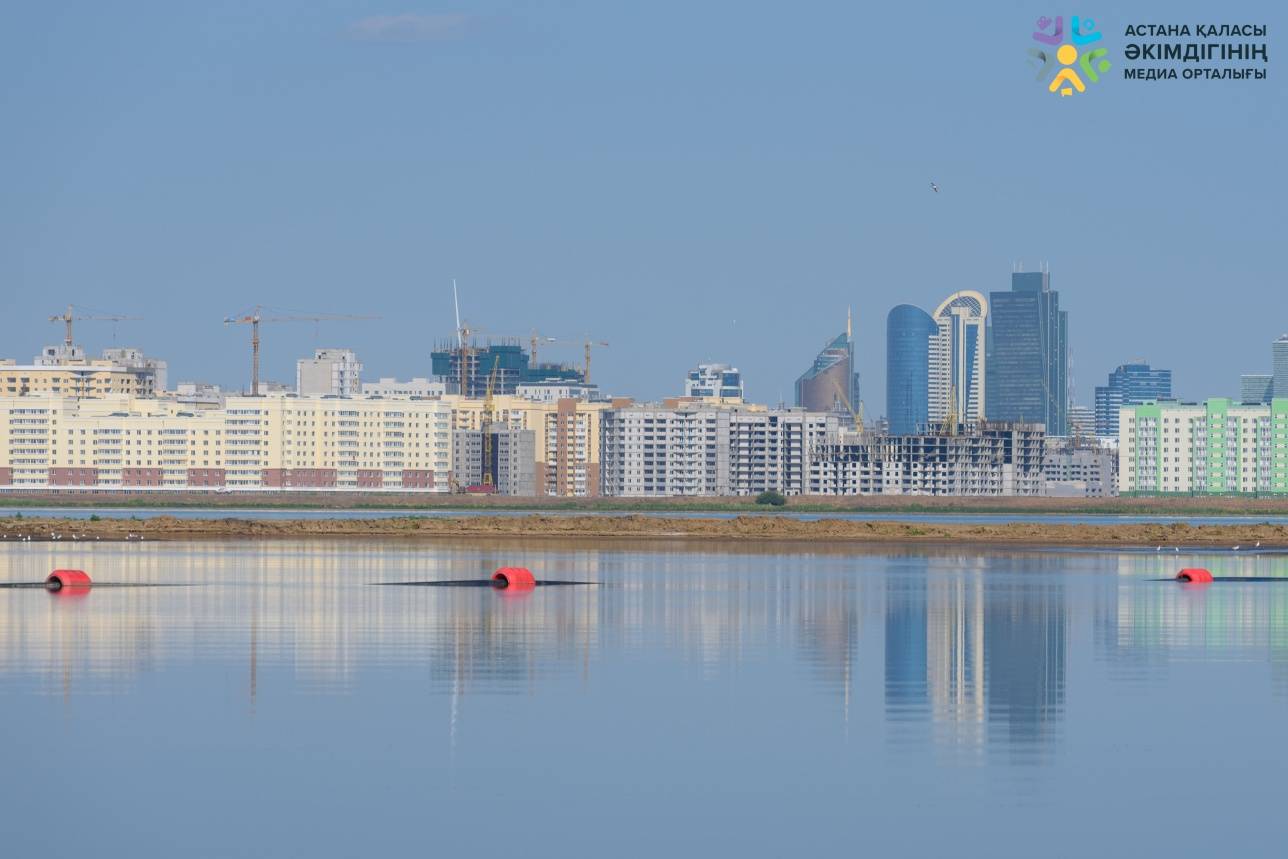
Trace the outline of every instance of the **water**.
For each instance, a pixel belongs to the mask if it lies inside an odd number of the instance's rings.
[[[415,543],[332,541],[0,545],[0,581],[39,581],[55,566],[85,567],[100,582],[180,585],[161,588],[97,588],[80,597],[0,588],[0,834],[5,856],[514,856],[1103,855],[1277,855],[1283,835],[1282,776],[1288,766],[1288,558],[1276,556],[861,548],[823,544],[708,545],[700,542],[565,542]],[[511,595],[484,589],[377,587],[370,582],[475,578],[517,560],[546,577],[601,583]],[[1188,588],[1153,580],[1195,563],[1224,575],[1284,577],[1285,581]]]
[[[661,517],[726,519],[747,515],[772,515],[808,521],[823,519],[871,521],[912,521],[949,524],[1003,524],[1015,522],[1077,525],[1116,524],[1121,525],[1182,523],[1191,525],[1288,524],[1288,515],[1086,514],[1004,512],[994,513],[883,512],[879,511],[808,513],[779,510],[749,512],[661,510],[531,510],[502,508],[345,510],[337,509],[129,508],[55,507],[0,509],[0,515],[21,514],[26,517],[50,517],[85,519],[91,516],[146,519],[158,516],[209,519],[378,519],[396,517],[524,516],[537,514],[545,516],[624,516],[639,515]]]

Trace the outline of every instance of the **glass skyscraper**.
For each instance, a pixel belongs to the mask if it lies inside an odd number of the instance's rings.
[[[934,319],[921,308],[904,304],[895,307],[887,314],[887,346],[886,411],[890,434],[901,435],[912,434],[927,426],[929,418],[929,357],[931,340],[938,334],[939,328]]]
[[[1117,437],[1119,429],[1119,409],[1125,405],[1135,405],[1172,397],[1172,379],[1170,370],[1153,368],[1147,363],[1122,364],[1109,374],[1107,385],[1095,387],[1095,434],[1101,437]]]
[[[1283,334],[1272,344],[1273,374],[1273,396],[1277,398],[1288,398],[1288,334]]]
[[[859,375],[854,371],[852,325],[847,316],[847,329],[827,343],[814,360],[810,368],[797,379],[795,387],[796,405],[811,411],[834,411],[844,414],[858,412],[860,402]]]
[[[1011,291],[990,293],[989,349],[986,364],[986,418],[996,421],[1019,421],[1043,423],[1049,435],[1068,435],[1067,409],[1068,329],[1067,311],[1059,310],[1059,294],[1050,288],[1048,271],[1012,273]]]
[[[1274,386],[1274,376],[1267,374],[1242,374],[1240,378],[1240,403],[1268,404],[1272,401]]]

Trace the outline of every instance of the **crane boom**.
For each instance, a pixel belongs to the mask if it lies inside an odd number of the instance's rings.
[[[310,314],[306,313],[272,316],[263,316],[264,305],[257,305],[250,311],[241,315],[225,317],[223,321],[225,325],[232,324],[250,324],[252,333],[252,373],[251,396],[259,396],[260,332],[259,327],[262,322],[277,323],[281,322],[308,321],[312,322],[346,320],[376,320],[382,317],[376,316],[345,314],[330,314],[324,313]]]
[[[115,314],[75,315],[73,304],[68,304],[66,310],[63,314],[49,316],[49,322],[63,322],[65,326],[65,345],[69,351],[73,344],[73,321],[108,321],[115,322],[140,319],[140,317]]]

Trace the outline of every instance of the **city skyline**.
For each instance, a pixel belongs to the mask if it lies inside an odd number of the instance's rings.
[[[354,348],[374,376],[428,375],[424,334],[452,332],[451,278],[460,280],[464,316],[495,331],[603,338],[615,344],[596,358],[604,387],[659,398],[697,362],[737,364],[752,400],[789,403],[800,366],[855,308],[855,356],[868,412],[884,410],[884,316],[898,302],[927,308],[955,290],[1001,290],[1014,262],[1050,263],[1073,321],[1071,347],[1079,403],[1114,366],[1142,354],[1174,370],[1182,398],[1232,392],[1239,376],[1265,366],[1263,346],[1288,329],[1288,320],[1247,308],[1274,308],[1285,281],[1274,257],[1288,181],[1274,154],[1286,143],[1282,75],[1252,84],[1153,87],[1112,79],[1082,100],[1053,99],[1032,84],[1021,47],[1030,37],[1030,11],[937,6],[928,33],[916,9],[859,10],[838,3],[789,21],[748,6],[520,9],[503,2],[481,2],[449,39],[423,35],[393,44],[357,23],[392,10],[366,1],[333,8],[284,1],[254,17],[39,6],[14,10],[0,67],[17,85],[4,92],[13,132],[0,142],[7,193],[0,205],[0,273],[12,296],[0,328],[5,353],[20,358],[57,339],[42,320],[68,302],[146,319],[85,329],[85,346],[133,345],[171,360],[171,378],[245,384],[245,330],[223,330],[222,317],[258,303],[313,311],[383,315],[379,323],[280,325],[263,337],[265,377],[289,381],[296,359],[320,347]],[[923,58],[910,65],[900,39],[875,39],[854,51],[855,33],[922,34]],[[1169,4],[1166,19],[1207,20],[1212,10],[1194,2]],[[1267,3],[1250,16],[1281,33],[1286,11]],[[1217,288],[1233,296],[1195,317],[1193,300]],[[1128,17],[1097,17],[1118,50]],[[981,46],[966,75],[955,49],[965,41]],[[1193,336],[1214,331],[1220,348],[1193,350]],[[575,347],[557,348],[548,357],[576,363]],[[658,337],[693,347],[658,350]]]

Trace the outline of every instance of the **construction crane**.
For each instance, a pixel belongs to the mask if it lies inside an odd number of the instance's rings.
[[[591,357],[592,347],[607,347],[611,344],[605,341],[593,341],[588,336],[584,343],[584,383],[589,385],[591,381]]]
[[[247,313],[239,316],[224,317],[224,325],[233,324],[250,324],[252,333],[252,375],[251,396],[259,396],[260,322],[268,323],[306,321],[314,322],[348,320],[375,320],[381,317],[346,314],[298,314],[274,316],[263,316],[262,311],[266,309],[260,304]]]
[[[108,321],[115,322],[140,319],[140,317],[114,314],[88,315],[75,315],[73,304],[68,304],[65,313],[58,315],[50,315],[49,322],[63,322],[65,326],[65,346],[69,352],[73,344],[73,321]]]
[[[540,335],[536,329],[532,329],[530,337],[530,366],[535,368],[538,364],[538,345],[542,343],[555,343],[560,341],[554,337]]]
[[[864,425],[863,406],[861,401],[857,409],[855,409],[850,400],[843,390],[839,382],[833,377],[832,381],[838,398],[845,408],[851,414],[854,421],[856,431],[861,435],[864,431]]]
[[[494,491],[495,482],[492,465],[493,442],[490,427],[493,420],[494,402],[493,396],[496,377],[499,364],[499,355],[494,358],[493,366],[489,374],[481,417],[480,424],[482,431],[483,452],[482,473],[482,483],[485,492]]]

